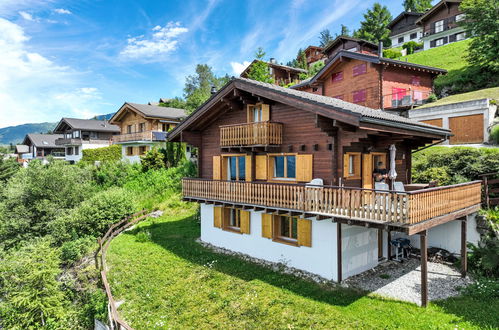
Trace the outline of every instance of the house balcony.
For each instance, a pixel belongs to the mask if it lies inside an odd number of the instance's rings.
[[[318,219],[332,219],[350,224],[360,224],[367,227],[390,228],[412,234],[425,230],[432,226],[448,221],[463,217],[478,210],[481,202],[481,181],[404,192],[396,191],[327,186],[315,186],[300,184],[233,181],[224,181],[184,178],[182,184],[184,200],[219,205],[232,206],[263,211],[270,213],[285,214],[308,217],[314,216]]]
[[[55,140],[55,144],[58,145],[65,146],[63,145],[80,146],[83,144],[109,144],[111,140],[107,139],[92,139],[86,138],[88,139],[82,138],[61,138]]]
[[[222,148],[239,147],[256,147],[261,146],[265,147],[272,146],[278,146],[282,144],[282,123],[268,122],[260,122],[240,124],[220,126],[220,145]]]
[[[408,89],[406,90],[402,89],[398,91],[399,92],[383,95],[383,105],[385,109],[392,109],[390,110],[401,109],[399,110],[407,109],[419,106],[428,103],[428,99],[432,91],[421,91]]]
[[[140,141],[162,142],[166,141],[167,132],[157,131],[147,131],[115,135],[112,137],[113,143],[122,143]]]

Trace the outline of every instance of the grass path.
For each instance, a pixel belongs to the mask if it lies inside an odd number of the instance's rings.
[[[284,275],[261,266],[233,257],[214,253],[195,242],[200,233],[199,225],[189,212],[145,221],[132,231],[128,231],[113,240],[108,255],[110,285],[116,300],[125,300],[120,307],[121,316],[135,329],[174,328],[325,328],[412,328],[441,328],[445,329],[466,328],[499,328],[499,301],[478,300],[468,297],[458,297],[435,303],[424,309],[412,304],[368,296],[352,289],[344,289],[320,285],[288,275]],[[144,240],[145,235],[139,232],[150,233],[150,240]]]

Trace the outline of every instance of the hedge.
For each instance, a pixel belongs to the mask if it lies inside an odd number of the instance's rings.
[[[94,149],[88,149],[82,150],[83,154],[82,160],[87,162],[102,161],[116,161],[121,160],[122,156],[122,150],[121,145],[111,145],[111,146]]]

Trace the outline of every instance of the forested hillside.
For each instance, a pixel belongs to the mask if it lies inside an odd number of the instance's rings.
[[[0,128],[0,145],[18,144],[22,142],[26,134],[33,133],[46,133],[53,130],[57,123],[52,123],[47,122],[43,123],[29,123],[15,126],[11,126]]]

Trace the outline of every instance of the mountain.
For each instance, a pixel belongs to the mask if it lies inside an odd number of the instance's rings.
[[[52,123],[47,122],[43,123],[31,123],[14,126],[10,126],[2,128],[0,128],[0,145],[17,144],[22,143],[23,140],[26,134],[33,133],[45,133],[54,129],[57,123]]]
[[[96,116],[91,119],[100,120],[108,120],[116,113],[108,113],[110,114],[100,115]]]

